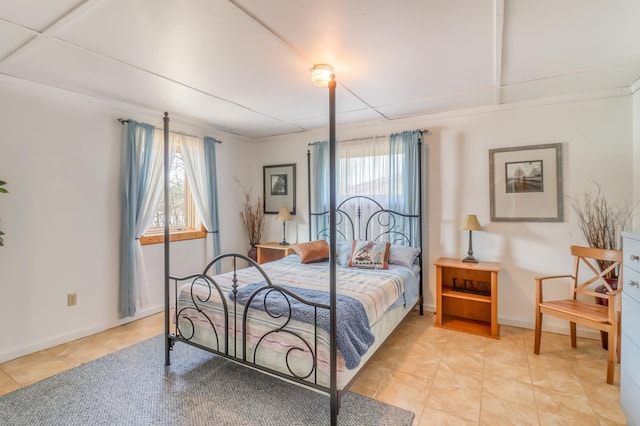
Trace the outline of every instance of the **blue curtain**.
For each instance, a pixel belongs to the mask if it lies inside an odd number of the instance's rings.
[[[396,133],[388,136],[389,154],[388,158],[389,176],[388,188],[389,200],[378,200],[389,209],[408,215],[420,215],[420,172],[419,143],[422,135],[419,130]],[[317,142],[313,144],[312,177],[313,186],[312,201],[312,213],[328,211],[329,207],[329,155],[327,142]],[[417,220],[408,218],[398,220],[395,230],[404,235],[412,241],[412,245],[421,246],[421,231]],[[317,233],[324,229],[328,229],[329,223],[328,216],[316,216],[311,218],[312,239],[326,237]],[[357,153],[362,156],[368,154],[360,148]],[[375,156],[376,148],[372,146],[370,154]],[[406,243],[405,239],[397,237],[397,242]],[[360,194],[375,197],[373,194]]]
[[[419,201],[420,197],[420,188],[419,151],[420,131],[416,130],[397,133],[390,135],[390,176],[403,176],[400,180],[396,182],[392,179],[389,183],[390,204],[388,208],[407,214],[419,215],[420,209]],[[414,246],[419,246],[421,242],[421,231],[414,220],[403,219],[401,228],[403,233],[410,237]]]
[[[121,216],[122,220],[121,233],[120,287],[119,308],[119,317],[132,316],[136,310],[136,244],[136,225],[146,196],[149,190],[150,168],[153,158],[154,127],[148,124],[140,123],[130,120],[125,127],[124,146],[121,164],[121,173],[123,189],[122,194]]]
[[[326,141],[315,142],[312,146],[312,194],[311,213],[321,213],[329,211],[329,143]],[[329,235],[329,214],[318,216],[312,216],[310,225],[312,232],[312,241],[319,238],[328,239]]]
[[[205,165],[207,173],[207,179],[206,186],[208,194],[208,198],[209,202],[208,211],[210,215],[210,220],[213,229],[207,230],[212,234],[213,244],[213,251],[214,257],[220,254],[219,214],[218,209],[218,197],[216,167],[216,150],[217,140],[205,135],[204,140]],[[221,266],[219,262],[216,265],[216,272],[221,274]]]

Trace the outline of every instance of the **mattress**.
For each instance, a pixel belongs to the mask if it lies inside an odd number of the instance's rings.
[[[265,283],[267,277],[273,285],[293,290],[298,289],[329,291],[329,263],[301,264],[298,255],[291,255],[283,259],[261,265],[265,278],[258,268],[251,267],[215,276],[208,279],[198,278],[181,286],[177,296],[177,316],[178,334],[187,340],[233,357],[325,387],[329,387],[329,334],[324,330],[311,324],[263,310],[250,308],[244,315],[244,305],[236,303],[232,295],[235,286],[239,288],[256,283]],[[419,281],[419,269],[390,264],[388,269],[366,269],[336,266],[338,294],[349,296],[361,303],[375,339],[355,368],[348,368],[342,353],[338,350],[337,365],[337,388],[343,389],[404,317],[414,306],[417,300]],[[246,347],[242,345],[243,333],[246,337]],[[225,328],[230,332],[225,338]],[[246,321],[246,330],[242,329]]]

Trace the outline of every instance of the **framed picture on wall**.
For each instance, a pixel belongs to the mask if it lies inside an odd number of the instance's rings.
[[[490,221],[519,222],[560,222],[564,220],[563,209],[562,148],[562,143],[548,144],[496,149],[489,150],[490,188]]]
[[[288,207],[291,214],[296,214],[296,200],[295,196],[296,190],[296,164],[283,164],[281,165],[275,165],[263,166],[263,188],[264,210],[265,214],[277,214],[281,207]]]

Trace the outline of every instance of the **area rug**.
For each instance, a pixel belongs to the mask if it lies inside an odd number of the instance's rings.
[[[330,425],[329,400],[327,396],[252,370],[188,345],[177,343],[172,355],[171,367],[164,367],[163,336],[158,336],[130,347],[15,391],[0,398],[0,424],[5,425],[254,425]],[[338,425],[411,425],[414,417],[412,412],[349,392],[343,396],[338,420]]]

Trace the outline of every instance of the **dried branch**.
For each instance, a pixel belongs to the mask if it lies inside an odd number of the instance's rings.
[[[245,197],[243,209],[240,213],[240,215],[245,235],[248,239],[251,246],[254,246],[260,243],[261,238],[264,227],[264,212],[261,198],[259,197],[254,201],[245,186],[241,184],[239,180],[234,175],[234,180],[243,190]]]
[[[589,193],[585,193],[582,200],[570,197],[573,208],[577,215],[579,228],[590,247],[603,249],[616,250],[620,249],[621,243],[621,233],[631,221],[635,208],[631,208],[627,205],[615,205],[609,204],[601,191],[601,187],[596,183],[597,190],[595,194]],[[598,264],[602,271],[609,266],[611,262],[603,261],[599,261]]]

